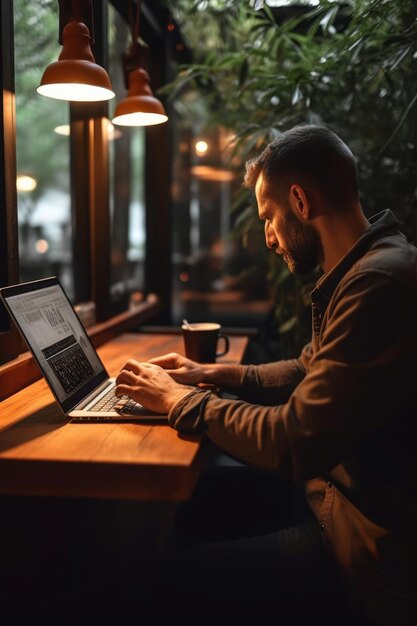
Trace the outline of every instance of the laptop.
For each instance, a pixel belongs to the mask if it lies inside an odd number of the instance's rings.
[[[151,412],[126,396],[119,398],[114,395],[115,379],[110,377],[89,338],[69,299],[57,277],[43,279],[7,287],[0,288],[0,296],[38,364],[50,388],[62,411],[72,421],[84,422],[141,420],[146,421],[167,421],[167,416]]]

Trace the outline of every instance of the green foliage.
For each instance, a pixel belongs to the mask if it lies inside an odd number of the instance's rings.
[[[37,181],[37,187],[32,195],[33,199],[42,196],[46,187],[55,186],[65,190],[68,186],[68,139],[54,134],[54,127],[68,122],[68,103],[48,99],[37,94],[36,89],[48,64],[57,60],[61,49],[58,40],[58,2],[54,0],[38,0],[30,2],[19,0],[14,3],[16,112],[17,110],[17,159],[18,173],[30,173]]]
[[[316,6],[303,7],[297,2],[292,9],[273,10],[264,2],[180,0],[169,4],[194,55],[193,62],[179,68],[178,78],[165,89],[171,99],[180,100],[198,122],[198,115],[209,125],[225,127],[234,133],[232,164],[242,174],[245,162],[281,132],[299,123],[324,123],[337,132],[351,148],[357,158],[363,207],[367,216],[390,207],[402,223],[402,229],[411,241],[415,241],[417,232],[417,95],[416,88],[417,62],[417,8],[414,0],[378,0],[322,1]],[[291,275],[276,255],[269,255],[270,275],[277,302],[276,313],[282,335],[286,334],[287,344],[290,350],[298,349],[311,330],[305,313],[309,303],[308,296],[314,277],[299,278]],[[239,214],[236,224],[236,234],[244,238],[259,229],[253,198],[241,189],[233,207]]]

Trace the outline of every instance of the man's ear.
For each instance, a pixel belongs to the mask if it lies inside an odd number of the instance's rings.
[[[289,196],[290,202],[293,209],[299,216],[305,220],[307,220],[310,218],[311,206],[309,197],[301,186],[297,184],[293,184],[290,189]]]

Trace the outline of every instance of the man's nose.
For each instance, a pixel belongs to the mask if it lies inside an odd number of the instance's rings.
[[[278,243],[274,232],[269,222],[265,222],[265,238],[266,244],[269,249],[273,249],[277,247]]]

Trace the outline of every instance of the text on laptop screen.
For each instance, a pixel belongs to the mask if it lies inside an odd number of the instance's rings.
[[[87,337],[84,329],[59,285],[54,285],[37,290],[8,297],[8,303],[28,342],[31,346],[55,393],[60,402],[64,402],[98,374],[103,372],[103,367]]]

